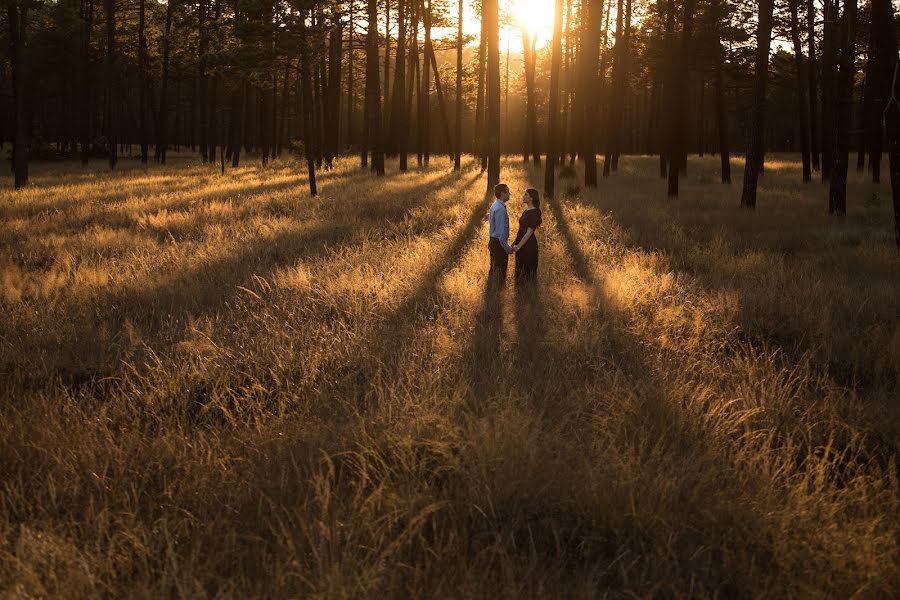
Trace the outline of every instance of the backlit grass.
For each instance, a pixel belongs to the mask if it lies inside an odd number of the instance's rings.
[[[828,219],[825,187],[800,183],[799,164],[787,156],[769,161],[755,213],[738,208],[740,187],[717,184],[717,158],[692,159],[680,200],[668,200],[651,157],[623,157],[620,170],[594,191],[578,190],[576,180],[559,180],[560,198],[544,202],[539,279],[536,289],[487,290],[486,178],[471,161],[456,175],[446,160],[432,159],[432,167],[377,179],[348,158],[320,178],[321,197],[309,198],[301,165],[291,161],[218,172],[193,162],[108,173],[36,166],[32,185],[17,193],[0,177],[0,573],[0,589],[13,596],[626,597],[888,597],[900,587],[897,393],[900,388],[900,260],[891,239],[890,190],[851,173],[848,217]],[[525,187],[541,187],[542,173],[511,158],[502,177],[514,190],[509,212],[515,222]]]

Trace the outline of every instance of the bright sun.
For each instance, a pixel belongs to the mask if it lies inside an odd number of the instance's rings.
[[[515,14],[519,24],[533,34],[537,35],[540,41],[545,41],[552,37],[554,14],[554,2],[551,0],[514,0],[515,4]]]

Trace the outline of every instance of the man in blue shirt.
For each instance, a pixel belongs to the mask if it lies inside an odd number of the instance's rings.
[[[494,193],[496,198],[489,211],[489,232],[490,237],[488,247],[490,258],[490,268],[489,277],[499,283],[505,282],[508,264],[508,256],[514,251],[507,242],[510,234],[509,221],[506,204],[510,197],[509,187],[502,183],[495,186]]]

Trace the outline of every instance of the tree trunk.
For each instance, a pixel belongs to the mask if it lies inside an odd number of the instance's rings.
[[[421,4],[425,34],[424,46],[422,86],[422,99],[420,105],[424,109],[419,117],[421,148],[423,154],[424,166],[428,166],[430,158],[430,134],[431,112],[430,95],[431,63],[429,59],[431,44],[431,0],[420,0]]]
[[[541,157],[539,147],[539,136],[537,124],[537,108],[535,95],[537,51],[536,44],[537,40],[537,36],[533,35],[530,41],[531,44],[528,58],[530,63],[526,75],[526,79],[529,99],[528,102],[530,109],[527,116],[529,122],[531,153],[534,166],[540,167],[541,161]]]
[[[810,138],[810,151],[812,168],[819,171],[821,167],[820,159],[818,106],[818,72],[816,62],[815,29],[815,13],[814,0],[807,0],[808,55],[809,94],[808,92],[809,108]]]
[[[378,34],[374,24],[377,20],[377,0],[368,0],[368,19],[369,27],[367,35],[367,62],[366,83],[368,115],[368,134],[369,142],[372,152],[372,167],[378,176],[384,176],[384,153],[382,143],[381,121],[382,111],[380,104],[381,94],[379,77]]]
[[[115,27],[115,0],[105,0],[105,6],[107,41],[106,58],[107,94],[106,102],[107,106],[107,132],[110,168],[114,169],[118,161],[118,102],[116,66]]]
[[[488,162],[487,192],[491,193],[493,189],[500,181],[500,63],[499,32],[499,13],[498,0],[483,0],[482,8],[483,12],[482,18],[486,20],[487,38],[487,87],[486,92],[487,98],[486,127],[486,151]]]
[[[555,193],[555,171],[560,151],[559,112],[558,102],[559,104],[560,87],[559,83],[562,59],[562,28],[564,0],[556,0],[552,48],[548,127],[547,152],[545,167],[544,191],[546,197],[553,198]]]
[[[141,155],[140,159],[142,164],[147,164],[148,160],[148,135],[146,118],[147,114],[147,101],[146,96],[148,84],[147,77],[147,52],[145,32],[145,0],[139,0],[138,50],[139,68],[139,81],[138,85],[139,89],[139,139]]]
[[[215,156],[209,156],[208,143],[208,106],[207,97],[208,87],[206,67],[208,48],[208,33],[210,29],[207,22],[209,6],[208,0],[200,0],[198,8],[198,30],[199,38],[197,72],[197,80],[195,108],[197,120],[196,124],[201,157],[204,163],[214,161]]]
[[[389,121],[391,104],[390,100],[391,96],[390,85],[390,50],[391,46],[390,27],[390,8],[391,0],[384,0],[385,30],[384,74],[383,83],[384,88],[383,95],[383,114],[382,118],[383,128],[385,132],[390,131]]]
[[[581,83],[581,99],[579,103],[582,112],[581,129],[581,154],[585,164],[584,183],[585,187],[596,188],[598,183],[597,174],[596,145],[595,137],[597,110],[597,100],[595,96],[599,49],[598,28],[594,25],[600,21],[603,0],[585,0],[582,9]]]
[[[676,4],[674,0],[669,0],[666,9],[665,23],[664,50],[668,57],[661,59],[662,66],[666,74],[662,76],[663,84],[663,92],[661,96],[661,137],[663,141],[661,145],[660,156],[660,178],[666,179],[668,175],[668,163],[670,156],[672,141],[674,116],[671,112],[662,110],[666,105],[671,106],[675,84],[674,68],[673,64],[676,52],[675,31]]]
[[[829,195],[829,214],[841,216],[846,215],[846,191],[848,164],[850,145],[851,114],[853,102],[853,84],[855,69],[855,41],[857,4],[856,0],[844,0],[844,8],[841,26],[840,68],[837,81],[835,144]]]
[[[483,12],[481,18],[481,29],[478,59],[479,63],[478,70],[478,79],[476,103],[475,130],[474,143],[476,155],[480,157],[481,161],[481,171],[484,172],[487,167],[487,158],[484,141],[483,128],[485,112],[486,49],[487,51],[487,21]]]
[[[618,0],[617,7],[615,42],[613,50],[612,99],[608,114],[607,127],[608,134],[602,172],[604,177],[610,176],[613,155],[618,149],[623,107],[623,78],[622,65],[625,42],[623,31],[623,0]],[[629,13],[631,4],[629,0],[628,5]]]
[[[760,0],[759,9],[759,17],[757,33],[757,47],[755,69],[753,97],[753,126],[751,144],[746,156],[741,205],[747,208],[755,208],[756,202],[758,179],[764,155],[765,100],[769,53],[773,20],[774,0]]]
[[[872,51],[869,57],[872,66],[873,88],[872,117],[873,121],[870,142],[870,160],[873,182],[880,183],[881,163],[884,139],[882,118],[888,116],[896,122],[900,108],[894,103],[891,107],[892,114],[886,115],[885,110],[892,95],[894,70],[897,59],[897,44],[893,24],[895,19],[893,6],[890,0],[872,0]],[[895,207],[900,190],[894,182],[894,162],[891,162],[891,174],[894,191]],[[900,139],[900,132],[895,131],[889,139],[889,144],[896,144]],[[895,150],[894,146],[889,146],[890,153]]]
[[[893,206],[894,212],[895,240],[898,250],[900,250],[900,104],[892,101],[885,109],[885,125],[891,183]],[[883,48],[884,52],[889,54],[894,64],[894,70],[892,80],[887,89],[894,99],[900,96],[900,63],[896,63],[896,43],[893,31],[883,37],[885,43],[890,45]],[[883,2],[889,5],[883,8],[890,11],[892,19],[881,24],[887,30],[892,30],[893,21],[893,9],[890,5],[890,0],[875,0],[873,4]]]
[[[715,71],[716,85],[716,113],[719,144],[721,179],[722,183],[731,184],[731,172],[728,123],[725,100],[724,67],[725,50],[721,38],[722,16],[720,12],[722,6],[721,2],[717,2],[715,19],[716,43]]]
[[[406,34],[406,23],[405,0],[398,0],[397,14],[398,36],[395,57],[394,79],[392,87],[393,91],[389,108],[390,114],[388,133],[386,137],[386,152],[391,155],[397,154],[399,149],[400,127],[405,125],[401,125],[401,118],[400,113],[403,109],[406,90],[405,72]]]
[[[533,95],[533,91],[530,66],[531,64],[531,37],[526,27],[522,27],[521,31],[523,46],[523,64],[526,86],[526,110],[525,131],[522,148],[523,152],[523,162],[526,163],[530,160],[531,136],[532,132],[531,127],[532,123],[531,119]]]
[[[353,122],[353,116],[355,107],[354,98],[354,83],[353,60],[354,56],[353,47],[354,21],[354,6],[352,2],[349,11],[349,19],[347,59],[348,65],[347,104],[347,141],[348,147],[352,147],[354,139]],[[302,86],[302,75],[301,77],[301,88]],[[302,99],[302,90],[300,94]]]
[[[28,181],[28,142],[27,104],[25,78],[25,40],[28,22],[28,3],[8,1],[7,6],[8,19],[10,30],[11,60],[14,103],[14,120],[13,155],[12,166],[14,170],[14,189],[18,190],[26,185]]]
[[[462,113],[463,107],[462,92],[463,50],[463,27],[464,9],[463,0],[459,0],[458,4],[457,39],[457,61],[456,84],[455,138],[455,144],[456,150],[454,164],[454,171],[461,171],[462,135]]]
[[[241,149],[244,144],[246,125],[246,111],[248,103],[248,84],[244,79],[238,82],[239,90],[235,94],[236,106],[233,105],[232,112],[234,116],[234,131],[235,137],[233,141],[232,162],[232,168],[238,167],[240,163],[240,157]]]
[[[684,6],[684,12],[682,36],[682,45],[677,55],[678,64],[677,79],[672,86],[671,104],[673,112],[671,121],[672,127],[671,143],[668,168],[668,196],[673,197],[679,196],[679,175],[684,162],[685,142],[685,130],[687,91],[686,86],[689,73],[689,56],[696,0],[686,0]],[[773,0],[760,0],[765,3]]]
[[[305,10],[301,12],[299,25],[301,50],[300,73],[302,104],[302,113],[304,128],[304,152],[307,164],[310,195],[315,197],[317,193],[315,165],[315,148],[311,146],[314,139],[313,128],[312,107],[313,103],[310,72],[310,48],[311,42],[308,38],[305,22],[306,17]]]
[[[329,42],[329,70],[328,74],[329,82],[329,99],[327,104],[330,108],[326,136],[328,143],[327,159],[329,163],[329,167],[333,166],[333,162],[339,153],[340,119],[341,91],[342,34],[340,18],[334,18],[331,27]]]
[[[417,134],[416,139],[417,166],[422,167],[423,163],[421,129],[421,116],[423,111],[421,87],[421,74],[419,62],[419,53],[418,32],[420,20],[420,15],[419,8],[421,4],[419,0],[409,0],[413,6],[411,25],[413,36],[410,56],[412,73],[410,73],[410,87],[414,86],[416,97],[416,130]],[[408,116],[412,114],[412,96],[409,94]],[[412,120],[410,117],[409,121],[411,124]]]
[[[165,27],[163,42],[163,55],[160,100],[157,135],[157,144],[156,153],[157,161],[165,165],[166,159],[168,124],[168,97],[167,97],[169,74],[170,48],[170,43],[172,16],[174,1],[169,1],[166,6]]]
[[[797,90],[799,109],[798,113],[802,166],[802,179],[805,184],[811,181],[811,169],[809,133],[810,125],[808,110],[809,106],[807,96],[808,86],[806,80],[806,72],[803,62],[803,52],[801,40],[798,13],[798,4],[800,0],[789,0],[790,6],[791,28],[791,34],[794,50]]]
[[[823,44],[822,87],[821,152],[822,156],[821,169],[822,181],[828,181],[831,175],[834,157],[835,123],[835,75],[837,68],[838,36],[837,30],[838,13],[837,0],[824,0],[824,27]]]
[[[81,78],[81,88],[79,96],[81,120],[80,119],[81,135],[81,163],[84,167],[88,165],[91,147],[91,125],[93,110],[91,103],[91,76],[90,53],[90,41],[93,24],[93,18],[94,4],[93,0],[82,0],[81,5],[82,28],[81,33]]]

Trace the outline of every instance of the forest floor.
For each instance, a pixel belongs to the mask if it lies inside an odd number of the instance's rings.
[[[900,258],[893,242],[889,188],[851,172],[847,218],[829,219],[825,187],[800,182],[799,163],[777,155],[768,161],[756,212],[739,209],[741,162],[733,186],[718,184],[717,157],[692,157],[680,200],[668,200],[652,157],[624,157],[619,171],[593,191],[580,190],[575,179],[559,179],[560,200],[544,202],[539,280],[536,288],[486,293],[486,178],[470,161],[455,175],[444,158],[401,175],[394,160],[380,180],[347,159],[319,178],[320,197],[309,198],[302,165],[290,161],[230,170],[224,175],[190,160],[142,169],[128,162],[115,172],[35,164],[31,186],[14,194],[7,174],[0,177],[0,590],[3,596],[274,597],[887,597],[900,588],[900,487],[897,460],[900,443]],[[542,172],[509,158],[501,175],[514,192],[509,211],[514,231],[524,188],[542,188]]]

